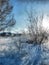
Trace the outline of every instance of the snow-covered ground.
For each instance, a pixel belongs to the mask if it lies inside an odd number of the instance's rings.
[[[0,65],[49,65],[49,47],[47,47],[49,42],[48,41],[47,45],[43,44],[41,45],[37,45],[25,43],[21,43],[20,40],[20,38],[15,37],[13,38],[9,37],[5,38],[7,37],[3,38],[5,37],[0,37]]]

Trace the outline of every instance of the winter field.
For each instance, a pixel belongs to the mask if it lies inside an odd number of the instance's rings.
[[[48,42],[46,45],[45,43],[40,45],[36,44],[32,44],[24,43],[20,42],[20,38],[18,37],[12,37],[14,38],[8,37],[0,37],[0,65],[49,65],[49,51]],[[22,38],[21,39],[22,41]]]

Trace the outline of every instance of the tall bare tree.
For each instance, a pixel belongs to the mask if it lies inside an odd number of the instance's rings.
[[[0,0],[0,31],[5,30],[3,29],[10,27],[8,26],[13,26],[15,23],[15,21],[13,17],[11,19],[10,15],[12,11],[13,7],[10,3],[9,1],[11,0]]]

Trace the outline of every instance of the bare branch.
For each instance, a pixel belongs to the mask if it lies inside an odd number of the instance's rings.
[[[45,42],[48,38],[48,34],[46,33],[47,32],[42,30],[42,26],[41,26],[43,18],[43,14],[40,16],[36,15],[36,11],[35,13],[33,9],[32,11],[28,12],[30,13],[25,12],[28,14],[28,18],[29,24],[28,28],[30,39],[31,40],[35,43],[38,44],[36,43],[40,44]]]
[[[13,18],[9,17],[12,11],[13,7],[9,2],[9,0],[0,0],[0,31],[1,31],[9,27],[13,27],[11,26],[15,25],[15,21],[13,17],[13,16],[11,17]]]

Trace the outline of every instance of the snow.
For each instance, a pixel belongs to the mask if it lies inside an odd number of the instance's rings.
[[[45,64],[45,65],[49,65],[49,48],[47,48],[45,44],[39,45],[37,43],[35,46],[34,44],[28,44],[28,43],[20,43],[20,41],[18,40],[18,38],[10,38],[10,37],[9,38],[0,38],[0,40],[2,39],[2,42],[0,41],[0,65],[44,65]],[[3,42],[3,40],[6,42]],[[19,43],[19,44],[18,44]]]

